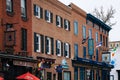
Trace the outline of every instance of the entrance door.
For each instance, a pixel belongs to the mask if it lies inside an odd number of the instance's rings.
[[[58,71],[58,80],[62,80],[62,73],[59,73]]]

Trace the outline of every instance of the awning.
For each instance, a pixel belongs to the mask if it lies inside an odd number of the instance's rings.
[[[73,59],[72,62],[73,67],[75,63],[76,64],[84,64],[90,66],[100,67],[107,68],[114,68],[114,66],[107,63],[103,62],[94,61],[90,59],[80,58],[78,57],[77,59]]]

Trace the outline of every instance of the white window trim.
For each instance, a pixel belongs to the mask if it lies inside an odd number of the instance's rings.
[[[57,21],[60,23],[56,26],[61,27],[61,17],[59,16],[57,16]]]
[[[22,17],[26,17],[26,13],[25,4],[25,0],[21,0],[21,15]],[[22,10],[23,8],[23,12]]]
[[[47,54],[51,54],[51,38],[47,37],[47,39],[49,42],[48,46],[49,44],[49,48]]]
[[[65,51],[67,51],[67,56],[64,57],[69,58],[69,53],[70,55],[69,50],[69,44],[67,43],[65,43]]]
[[[60,53],[58,54],[57,52],[57,56],[61,56],[61,41],[57,40],[57,49],[60,49]]]
[[[47,10],[47,15],[46,15],[48,18],[47,22],[49,22],[50,24],[51,20],[51,12]]]
[[[36,6],[36,11],[38,15],[35,16],[38,18],[42,17],[40,15],[40,8],[37,4]]]
[[[12,11],[12,1],[10,0],[6,0],[6,10],[10,12]],[[8,9],[8,7],[9,7],[9,8]]]
[[[37,45],[38,43],[38,50],[35,51],[37,52],[41,52],[41,36],[38,34],[36,34],[36,38],[37,36],[38,38],[39,39]]]

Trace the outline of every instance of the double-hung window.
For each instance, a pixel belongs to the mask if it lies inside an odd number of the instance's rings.
[[[42,8],[39,6],[34,4],[34,15],[38,18],[43,18],[43,8]]]
[[[83,28],[82,35],[83,33],[83,39],[86,39],[86,27],[85,26],[81,27]]]
[[[53,12],[52,14],[49,10],[45,10],[45,20],[50,23],[54,22],[53,21]]]
[[[78,22],[76,21],[74,21],[74,34],[77,35],[78,35]]]
[[[76,59],[78,56],[78,44],[74,44],[74,58]]]
[[[64,56],[67,58],[71,57],[70,56],[70,45],[68,43],[64,43]]]
[[[86,47],[83,47],[83,58],[86,58]]]
[[[53,38],[46,36],[45,37],[45,46],[46,54],[53,54],[54,52],[54,42]]]
[[[21,16],[23,17],[27,17],[26,12],[26,0],[21,0]]]
[[[64,19],[64,29],[70,31],[70,21],[66,19]]]
[[[62,49],[61,51],[62,47],[62,42],[60,40],[56,40],[56,52],[57,56],[62,56]]]
[[[35,46],[36,50],[35,51],[37,52],[41,52],[41,38],[40,34],[36,34],[36,43],[35,41],[36,48]]]
[[[6,0],[6,11],[11,12],[13,11],[13,4],[12,0]]]
[[[89,29],[89,39],[92,39],[92,29]]]
[[[96,43],[98,43],[98,32],[96,32]]]
[[[62,17],[61,17],[57,15],[56,16],[56,26],[61,27],[62,27]]]
[[[44,36],[37,33],[34,33],[34,51],[37,52],[42,52],[43,54],[44,50]]]

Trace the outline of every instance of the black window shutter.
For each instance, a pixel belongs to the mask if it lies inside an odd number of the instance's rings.
[[[45,36],[41,35],[41,52],[44,53],[44,37]]]
[[[21,29],[22,39],[21,37],[22,41],[21,39],[22,46],[21,44],[21,50],[27,51],[27,30],[23,28]]]
[[[66,56],[65,51],[66,53],[65,48],[65,42],[64,45],[64,58]]]
[[[36,5],[34,3],[34,14],[36,17],[37,12],[36,14]]]
[[[53,13],[50,13],[51,23],[53,23]]]
[[[34,52],[36,52],[36,46],[37,48],[36,43],[36,33],[34,33]]]
[[[40,7],[40,17],[43,18],[43,8]]]
[[[61,42],[61,56],[63,56],[63,42]]]
[[[45,19],[47,22],[47,10],[45,10]]]
[[[69,58],[71,58],[71,47],[69,43]]]
[[[60,17],[61,21],[61,27],[63,27],[63,21],[62,17]]]
[[[57,43],[58,41],[56,39],[56,56],[58,54]]]
[[[68,29],[70,32],[70,21],[68,21]]]
[[[54,40],[55,39],[51,38],[51,50],[52,56],[54,53]]]
[[[45,51],[46,55],[48,51],[47,48],[47,36],[45,36]]]

